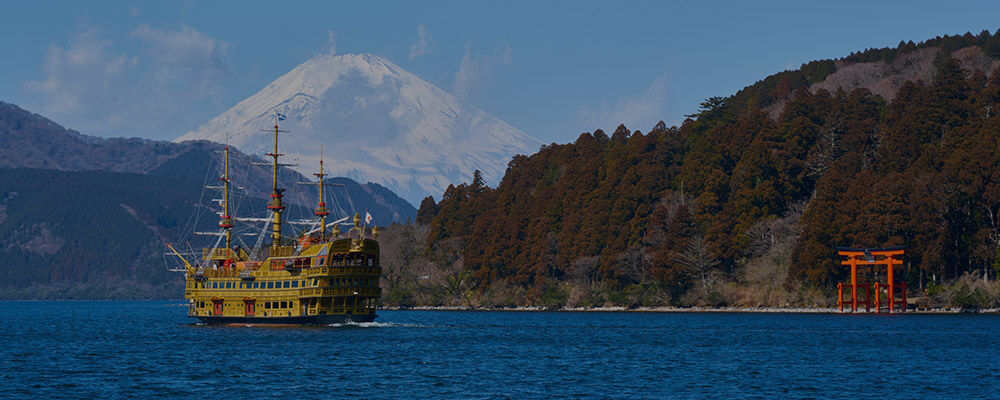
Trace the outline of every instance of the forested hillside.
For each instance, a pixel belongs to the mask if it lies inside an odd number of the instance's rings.
[[[163,243],[173,241],[191,220],[201,187],[195,182],[133,174],[93,171],[76,172],[32,169],[1,169],[0,174],[0,255],[4,263],[0,271],[0,298],[176,298],[183,295],[179,276],[168,272],[163,257]],[[206,218],[199,228],[210,229],[214,221]]]
[[[984,34],[939,38],[919,44],[901,43],[897,49],[870,50],[838,60],[819,61],[768,78],[730,97],[710,98],[679,127],[657,126],[645,133],[620,127],[609,136],[601,131],[581,134],[574,143],[547,146],[535,155],[514,157],[502,181],[492,190],[477,174],[470,183],[449,187],[439,203],[427,198],[418,210],[418,222],[426,225],[428,260],[447,276],[460,279],[468,304],[645,305],[690,304],[743,305],[830,304],[832,291],[848,272],[837,264],[833,246],[874,247],[905,245],[909,248],[901,275],[917,296],[933,296],[938,288],[967,274],[995,279],[1000,269],[1000,107],[1000,70],[997,61],[1000,36]],[[875,79],[847,75],[870,70],[883,74]],[[927,68],[929,79],[903,80]],[[901,58],[912,62],[885,76]],[[844,84],[828,89],[834,76]],[[895,95],[887,99],[874,91]]]

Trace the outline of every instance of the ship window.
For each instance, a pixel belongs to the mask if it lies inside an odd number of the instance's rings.
[[[292,288],[298,288],[299,284],[299,282],[297,281],[293,281],[292,284]]]
[[[288,281],[285,281],[283,284],[283,288],[290,288],[290,283],[292,282]]]
[[[283,302],[285,301],[281,302],[281,307],[279,308],[287,308],[287,302]]]
[[[268,287],[266,288],[270,289],[273,289],[274,287],[274,282],[269,282],[267,283]]]

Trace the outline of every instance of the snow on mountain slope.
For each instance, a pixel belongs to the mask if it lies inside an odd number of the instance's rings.
[[[292,131],[279,138],[279,152],[288,156],[282,161],[298,164],[296,168],[307,176],[317,170],[321,148],[327,171],[336,176],[344,176],[361,182],[370,181],[382,184],[414,204],[429,194],[439,200],[449,184],[471,181],[474,170],[479,169],[489,184],[496,185],[501,178],[512,155],[531,154],[538,150],[540,142],[482,110],[460,104],[452,95],[404,70],[385,59],[368,54],[323,55],[313,57],[206,124],[179,137],[175,141],[204,139],[219,142],[228,142],[245,152],[253,154],[269,153],[273,148],[273,136],[260,130],[273,129],[276,111],[287,116],[287,120],[279,122],[281,129]]]

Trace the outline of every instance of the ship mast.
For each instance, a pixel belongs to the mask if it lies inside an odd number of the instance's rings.
[[[315,209],[314,214],[320,217],[320,237],[325,237],[326,231],[326,217],[329,213],[326,208],[326,205],[324,201],[324,186],[323,182],[325,174],[323,170],[322,147],[321,149],[320,168],[320,172],[313,174],[319,178],[319,200],[318,207]]]
[[[232,248],[232,239],[230,230],[233,226],[233,220],[230,214],[229,206],[230,200],[230,182],[231,180],[229,176],[229,148],[227,143],[224,149],[224,175],[218,180],[223,181],[223,199],[222,203],[223,211],[221,217],[220,215],[219,227],[224,229],[226,241],[226,251],[229,252]]]
[[[279,165],[285,165],[278,163],[278,159],[282,154],[278,154],[278,136],[279,132],[287,132],[289,131],[279,130],[278,122],[281,118],[281,114],[275,111],[274,139],[274,149],[272,153],[266,153],[273,158],[272,166],[273,172],[273,179],[271,199],[267,204],[267,209],[273,210],[272,224],[271,245],[272,249],[277,249],[281,244],[281,234],[282,212],[285,208],[282,203],[283,193],[286,189],[278,188],[278,169]],[[270,130],[263,130],[267,132]]]
[[[319,187],[319,201],[317,206],[314,210],[314,215],[320,217],[320,226],[319,231],[321,239],[326,237],[326,217],[329,213],[326,207],[324,192],[324,186],[345,186],[342,184],[333,184],[324,182],[324,177],[329,174],[324,173],[322,156],[323,152],[321,144],[320,151],[320,168],[319,173],[312,174],[320,179],[318,182],[298,182],[299,184],[306,185],[313,185]]]

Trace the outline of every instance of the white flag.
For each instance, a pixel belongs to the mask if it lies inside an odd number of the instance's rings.
[[[366,210],[365,223],[368,224],[371,222],[372,218],[371,214]]]

